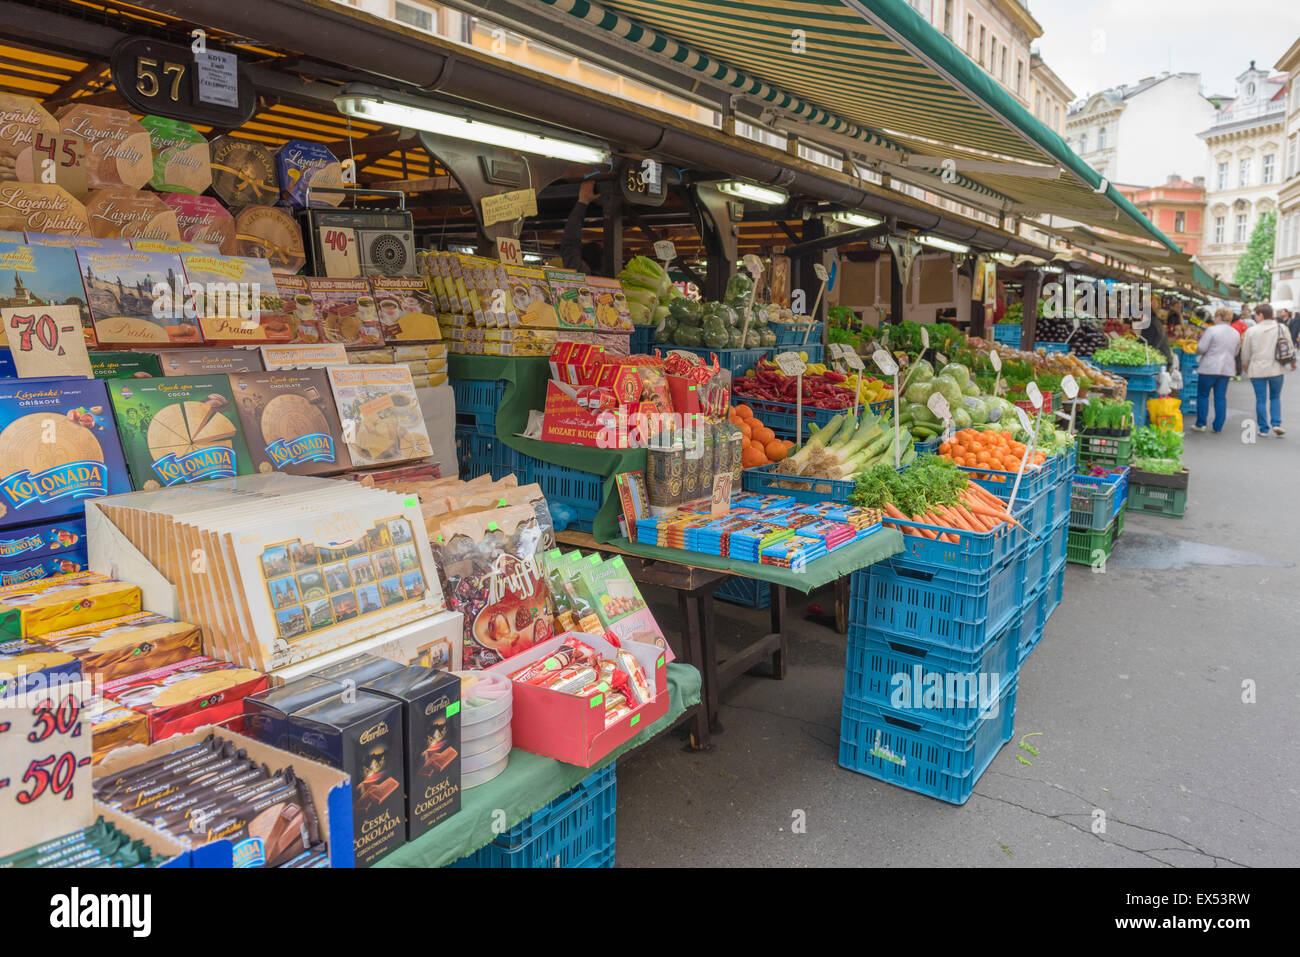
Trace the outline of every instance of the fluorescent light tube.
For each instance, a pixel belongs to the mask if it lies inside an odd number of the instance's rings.
[[[861,228],[867,228],[879,225],[883,222],[883,220],[859,213],[847,211],[836,211],[832,216],[834,221]]]
[[[715,183],[716,188],[722,192],[746,200],[765,205],[771,206],[783,204],[788,198],[788,194],[782,190],[766,187],[740,180],[733,180]]]
[[[933,236],[925,235],[917,236],[917,241],[924,245],[956,253],[962,254],[970,252],[970,247],[960,243]]]

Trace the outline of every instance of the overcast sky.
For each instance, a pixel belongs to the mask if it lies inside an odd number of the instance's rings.
[[[1037,43],[1047,63],[1079,97],[1165,71],[1201,73],[1206,94],[1233,94],[1234,78],[1246,69],[1253,58],[1261,68],[1270,69],[1300,34],[1300,2],[1293,0],[1036,0],[1029,0],[1029,8],[1045,31]]]

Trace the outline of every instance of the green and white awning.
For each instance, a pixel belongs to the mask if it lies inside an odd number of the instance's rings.
[[[962,187],[962,201],[1023,216],[1047,213],[1157,241],[1171,249],[1178,248],[1115,189],[958,48],[902,0],[601,0],[534,0],[583,22],[589,30],[601,29],[702,79],[795,121],[814,140],[818,131],[862,143],[860,151],[901,180],[913,179],[941,194],[945,185]],[[957,182],[941,183],[941,160],[956,160]]]

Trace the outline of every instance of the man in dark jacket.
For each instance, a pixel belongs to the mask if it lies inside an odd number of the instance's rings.
[[[1162,353],[1167,364],[1172,368],[1173,358],[1165,326],[1165,320],[1157,316],[1151,319],[1141,331],[1139,336],[1149,345]]]
[[[603,248],[599,243],[582,243],[583,224],[588,207],[596,197],[595,183],[586,179],[581,185],[577,202],[567,218],[561,240],[561,257],[564,268],[594,275],[600,275],[603,257]]]

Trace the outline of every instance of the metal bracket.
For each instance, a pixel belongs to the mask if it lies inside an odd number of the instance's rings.
[[[709,184],[695,184],[688,190],[693,218],[707,250],[707,268],[703,293],[706,299],[720,301],[724,298],[726,284],[738,259],[739,231],[736,221],[731,215],[729,198]]]

